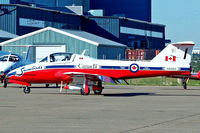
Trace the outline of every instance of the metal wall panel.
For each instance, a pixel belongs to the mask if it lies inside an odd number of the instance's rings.
[[[87,12],[90,8],[90,0],[47,0],[49,1],[45,0],[20,0],[22,1],[18,0],[19,1],[15,0],[12,0],[10,3],[10,0],[2,0],[0,2],[1,4],[26,4],[24,5],[32,4],[36,5],[38,7],[48,7],[53,8],[51,7],[55,8],[56,6],[56,9],[61,11],[65,8],[62,7],[69,6],[73,6],[71,5],[79,6],[83,6],[83,10],[86,14]],[[2,3],[1,2],[2,1]]]
[[[104,46],[100,46],[98,49],[98,58],[101,59],[110,59],[121,60],[125,59],[125,48],[121,47],[112,47]]]
[[[124,19],[120,19],[120,27],[128,29],[131,29],[125,33],[125,32],[120,31],[120,43],[125,44],[130,47],[135,47],[134,44],[139,42],[139,45],[145,45],[137,48],[142,49],[157,49],[162,50],[165,46],[165,26],[163,25],[158,25],[145,22],[136,21],[132,20]],[[136,33],[137,30],[138,33]],[[133,33],[130,32],[132,31]],[[134,30],[135,32],[133,32]],[[142,35],[141,33],[142,31]]]
[[[119,19],[115,18],[96,17],[91,17],[84,19],[82,22],[82,29],[86,31],[94,34],[111,40],[116,41],[118,42],[119,40]]]
[[[15,6],[4,6],[2,5],[0,9],[0,29],[1,29],[8,32],[15,34],[16,34],[16,11],[17,7]]]
[[[105,16],[117,16],[129,18],[137,19],[146,21],[151,22],[151,0],[114,0],[116,1],[110,0],[89,0],[91,1],[90,4],[91,4],[90,7],[92,9],[101,9],[105,10]]]
[[[134,28],[139,29],[143,29],[144,30],[148,28],[148,23],[137,21],[131,20],[124,18],[125,19],[120,19],[120,26]]]
[[[10,0],[0,0],[0,4],[10,4]]]
[[[77,15],[73,15],[61,13],[54,11],[44,10],[40,10],[35,8],[19,7],[18,8],[17,13],[18,18],[17,19],[18,24],[17,27],[17,31],[18,35],[22,35],[39,29],[42,28],[49,26],[56,28],[63,29],[77,29],[75,30],[81,29],[81,17]],[[44,22],[44,27],[40,27],[35,25],[35,27],[32,25],[28,26],[27,24],[26,26],[21,24],[24,21],[19,21],[21,20],[19,19],[26,21],[39,21]],[[18,22],[22,22],[20,23]]]
[[[3,46],[2,49],[6,51],[11,51],[17,54],[19,54],[25,57],[25,54],[22,54],[27,51],[27,48],[21,47],[8,47],[8,45],[24,45],[45,44],[49,45],[58,44],[66,44],[66,52],[70,52],[80,54],[84,51],[83,50],[87,49],[87,50],[86,54],[91,56],[92,57],[97,58],[97,46],[88,43],[83,41],[79,40],[73,38],[56,32],[51,31],[47,31],[40,33],[17,41],[16,41],[12,43],[7,44],[7,46]],[[32,58],[34,53],[31,54]]]

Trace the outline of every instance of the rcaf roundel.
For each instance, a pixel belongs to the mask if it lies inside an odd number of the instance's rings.
[[[134,73],[138,72],[139,70],[139,65],[138,65],[134,63],[135,64],[131,64],[130,67],[130,71]]]

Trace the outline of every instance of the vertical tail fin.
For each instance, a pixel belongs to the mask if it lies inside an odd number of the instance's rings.
[[[151,62],[164,63],[170,63],[168,62],[172,63],[187,64],[187,65],[190,64],[191,60],[192,52],[194,44],[194,42],[178,42],[176,43],[170,44],[164,49],[155,57],[153,58]]]

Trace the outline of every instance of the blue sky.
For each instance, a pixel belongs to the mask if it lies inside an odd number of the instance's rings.
[[[166,26],[165,31],[166,29],[166,39],[171,39],[173,43],[174,42],[187,41],[194,41],[196,46],[200,46],[200,0],[152,0],[152,22],[155,23],[167,25]]]

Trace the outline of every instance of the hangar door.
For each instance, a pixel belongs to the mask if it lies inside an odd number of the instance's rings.
[[[47,46],[43,47],[36,47],[36,52],[35,50],[36,55],[35,56],[36,62],[38,62],[45,57],[52,53],[61,52],[66,52],[66,45],[62,45],[52,46],[50,46],[50,44],[48,48],[48,44]]]

